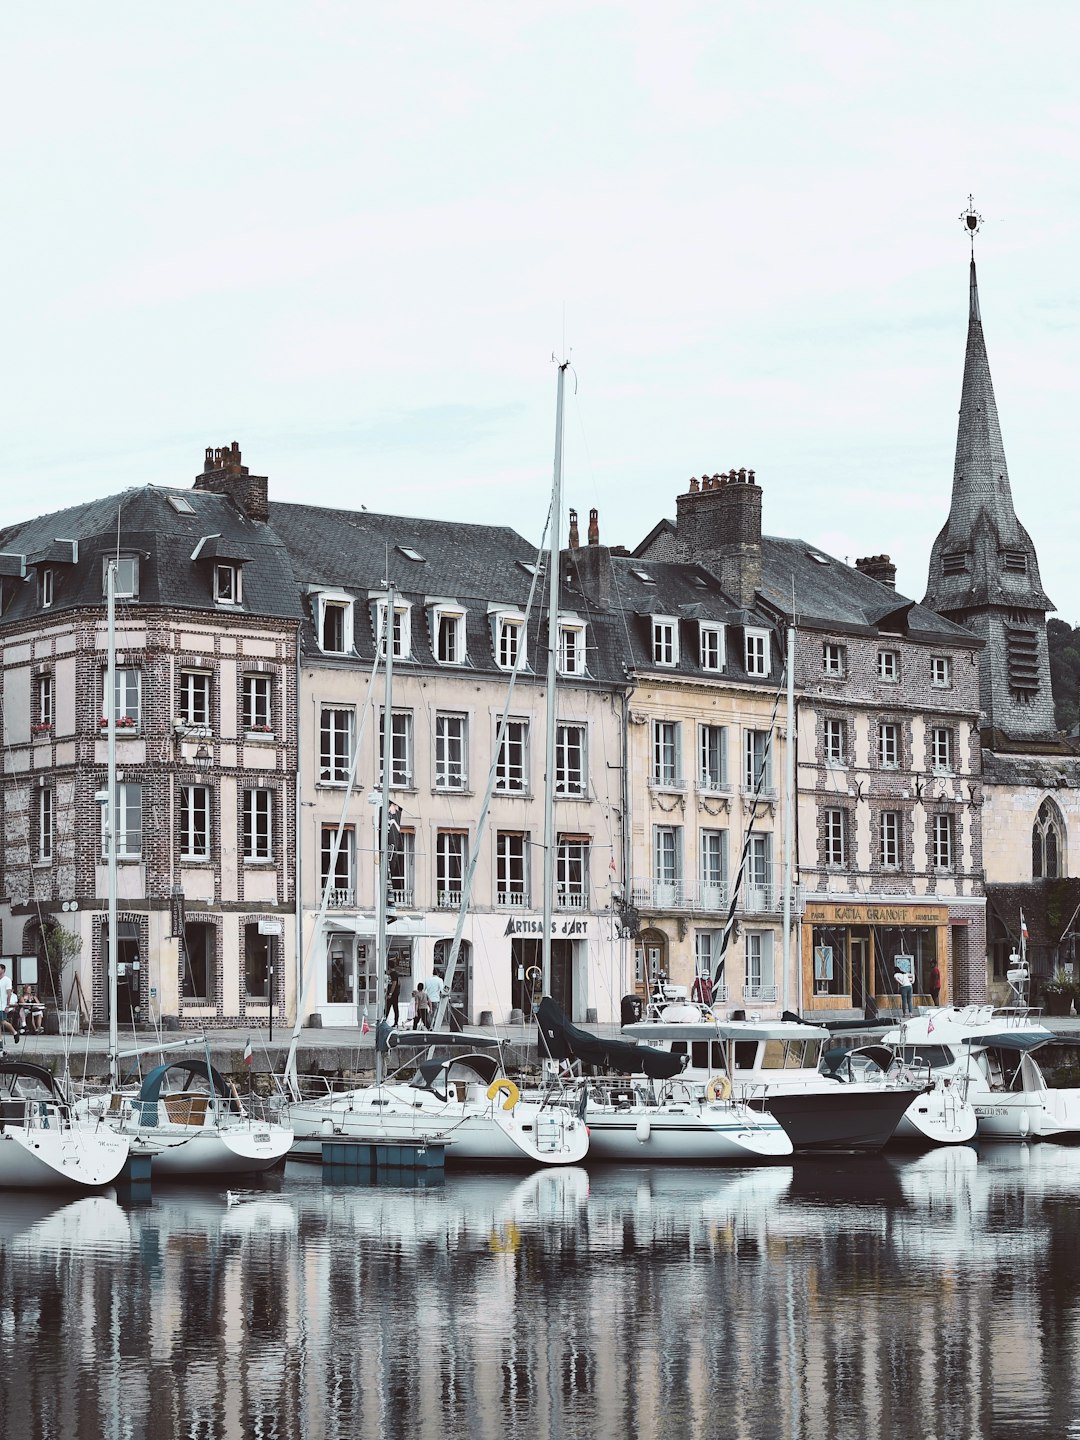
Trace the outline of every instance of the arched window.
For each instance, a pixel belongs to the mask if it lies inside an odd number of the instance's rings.
[[[1059,808],[1052,799],[1048,798],[1041,803],[1032,831],[1032,879],[1064,877],[1067,872],[1066,862],[1067,852],[1064,821]]]

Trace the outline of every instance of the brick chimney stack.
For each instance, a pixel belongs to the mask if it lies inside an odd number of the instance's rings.
[[[892,563],[888,553],[856,559],[855,568],[859,571],[894,589],[896,588],[896,565]]]
[[[577,513],[576,509],[572,508],[569,511],[569,547],[573,550],[577,550],[580,544]]]
[[[599,545],[598,509],[594,507],[590,509],[588,532],[588,544],[591,546]]]
[[[247,466],[243,465],[239,444],[235,440],[231,445],[218,448],[206,447],[204,471],[196,477],[193,488],[227,496],[240,511],[252,520],[265,522],[269,519],[268,496],[268,477],[252,476]]]
[[[705,475],[700,479],[692,478],[687,492],[677,497],[676,546],[680,560],[698,563],[715,574],[725,592],[742,608],[752,607],[761,579],[762,563],[761,540],[762,490],[756,483],[754,471],[743,468],[723,474]]]

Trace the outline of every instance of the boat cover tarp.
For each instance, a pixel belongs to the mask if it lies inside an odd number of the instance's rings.
[[[681,1073],[687,1062],[687,1057],[616,1039],[606,1039],[574,1026],[558,1005],[548,997],[543,997],[534,1011],[538,1026],[538,1043],[542,1052],[554,1060],[580,1061],[599,1069],[629,1075],[642,1073],[652,1079],[669,1079]]]
[[[169,1071],[183,1072],[189,1079],[196,1076],[203,1078],[217,1095],[232,1100],[235,1108],[236,1101],[235,1089],[225,1077],[206,1061],[192,1058],[186,1058],[182,1060],[160,1065],[148,1072],[140,1087],[137,1098],[141,1102],[151,1102],[155,1104],[161,1097],[163,1083]]]
[[[981,1048],[994,1048],[1024,1052],[1029,1052],[1051,1042],[1055,1037],[1045,1034],[1035,1034],[1023,1031],[1007,1031],[999,1034],[962,1037],[963,1043]]]

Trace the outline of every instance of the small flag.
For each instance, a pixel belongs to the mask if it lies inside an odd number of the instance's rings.
[[[251,1067],[253,1062],[253,1052],[250,1037],[247,1038],[243,1055],[243,1059],[246,1066]]]
[[[934,1032],[934,1028],[933,1017],[930,1017],[928,1021],[927,1031],[928,1035]]]
[[[1028,940],[1028,929],[1026,924],[1026,920],[1022,920],[1022,935],[1025,942]]]
[[[370,1027],[366,1011],[362,1019],[361,1032],[362,1036],[366,1036],[370,1032]]]

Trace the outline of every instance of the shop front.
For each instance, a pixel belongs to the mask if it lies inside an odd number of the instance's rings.
[[[807,902],[802,922],[802,989],[805,1013],[853,1010],[868,1016],[900,1012],[896,973],[902,970],[913,976],[914,1005],[946,1004],[949,999],[949,912],[946,906],[914,902],[878,904]],[[935,978],[939,980],[938,994],[933,995]]]

